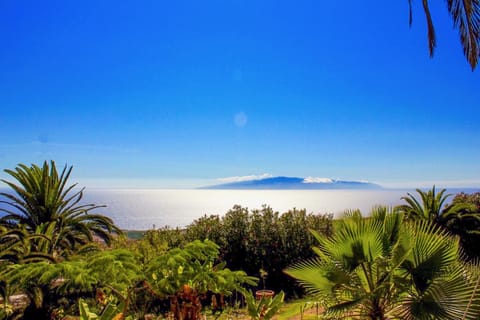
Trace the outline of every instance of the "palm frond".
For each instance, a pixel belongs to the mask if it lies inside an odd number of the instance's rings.
[[[365,299],[359,298],[351,300],[341,302],[327,307],[323,313],[326,317],[332,316],[336,319],[362,319],[365,315],[361,311],[364,307],[363,303]]]
[[[444,273],[446,269],[456,263],[459,256],[459,247],[458,242],[448,237],[445,231],[427,221],[421,221],[411,225],[407,232],[408,236],[411,240],[412,249],[411,256],[406,259],[402,267],[406,269],[411,276],[416,289],[420,295],[426,291],[433,280]]]
[[[463,47],[464,54],[472,68],[473,71],[478,63],[478,59],[480,55],[480,1],[476,0],[447,0],[448,10],[454,22],[454,27],[459,29],[460,36],[460,40]]]
[[[409,25],[411,28],[413,20],[412,7],[412,0],[408,0],[409,10]]]
[[[300,284],[306,289],[309,294],[320,296],[324,294],[331,294],[336,289],[341,286],[347,286],[352,285],[351,281],[351,277],[348,272],[339,267],[323,262],[319,259],[308,260],[300,262],[284,270],[285,273],[299,281]]]
[[[472,284],[467,282],[464,275],[464,270],[459,267],[448,269],[448,273],[443,275],[431,283],[428,288],[424,293],[419,295],[418,292],[414,292],[403,300],[399,312],[400,315],[404,315],[409,319],[419,319],[424,318],[428,315],[429,318],[454,320],[457,319],[478,319],[479,309],[477,305],[471,309],[467,307],[473,292],[473,288]]]
[[[90,214],[95,210],[102,207],[94,204],[81,204],[84,189],[75,192],[76,184],[67,184],[73,168],[65,166],[59,173],[53,161],[44,161],[42,168],[34,164],[30,166],[20,164],[13,170],[5,170],[5,172],[15,179],[17,183],[3,180],[13,191],[13,193],[0,193],[7,200],[0,200],[10,207],[2,210],[7,214],[0,218],[0,224],[13,228],[19,225],[25,225],[30,233],[40,232],[37,227],[55,223],[54,230],[42,229],[42,232],[50,232],[51,251],[63,252],[67,254],[98,237],[108,244],[110,243],[114,234],[122,234],[121,230],[115,226],[111,219],[99,214]],[[44,247],[46,242],[36,244],[40,252],[45,252]]]

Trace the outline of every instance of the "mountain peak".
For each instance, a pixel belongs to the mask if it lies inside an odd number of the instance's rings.
[[[274,177],[268,177],[257,179],[238,181],[203,187],[199,189],[204,189],[249,190],[311,190],[334,189],[381,189],[381,185],[363,181],[352,181],[338,180],[327,178],[319,178],[309,177],[305,178],[295,177],[278,176]]]

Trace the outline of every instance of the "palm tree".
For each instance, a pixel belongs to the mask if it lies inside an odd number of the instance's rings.
[[[425,219],[430,221],[437,222],[440,218],[441,214],[441,210],[450,194],[445,194],[446,190],[444,189],[440,190],[440,192],[436,193],[435,186],[426,192],[419,189],[415,189],[420,196],[421,201],[417,200],[411,193],[407,193],[407,196],[401,198],[401,200],[405,200],[406,204],[396,207],[405,214],[405,218],[409,220],[421,219]]]
[[[445,194],[446,189],[442,189],[437,193],[434,185],[433,188],[425,192],[419,189],[415,189],[420,196],[421,201],[417,200],[411,193],[407,193],[407,196],[400,198],[407,203],[396,208],[405,214],[405,218],[409,220],[424,219],[440,225],[446,225],[444,223],[463,210],[467,210],[472,209],[472,205],[464,203],[457,203],[453,205],[445,206],[447,200],[452,194]]]
[[[480,54],[480,0],[447,0],[447,9],[453,20],[454,27],[458,29],[460,34],[460,40],[463,48],[464,54],[473,71],[476,68]],[[428,0],[422,0],[423,8],[427,22],[428,30],[428,39],[430,56],[433,56],[436,45],[436,37]],[[409,24],[412,25],[412,0],[408,0],[409,6]]]
[[[435,186],[426,192],[419,189],[416,190],[420,196],[420,200],[408,192],[406,197],[400,198],[407,203],[396,208],[403,212],[407,220],[417,220],[421,219],[430,221],[447,230],[451,233],[459,236],[461,241],[462,247],[464,249],[468,259],[472,259],[478,256],[477,252],[477,248],[479,236],[480,216],[477,205],[471,201],[467,201],[468,196],[461,194],[454,198],[453,203],[445,205],[447,200],[452,194],[445,194],[445,188],[436,193]]]
[[[93,204],[81,204],[84,188],[75,191],[77,184],[67,185],[72,169],[65,166],[59,175],[53,160],[49,163],[45,161],[42,167],[33,164],[29,167],[21,163],[13,170],[4,170],[15,179],[18,184],[2,179],[14,192],[4,192],[0,193],[6,200],[1,200],[0,203],[7,204],[7,208],[0,208],[6,214],[0,218],[0,224],[10,229],[23,228],[31,234],[40,233],[49,234],[49,240],[50,250],[65,251],[75,251],[81,246],[90,242],[96,237],[109,244],[114,233],[120,234],[121,230],[115,226],[111,219],[103,215],[89,213],[101,207]]]
[[[325,303],[325,315],[337,318],[348,317],[352,319],[462,319],[478,319],[480,312],[478,304],[469,305],[470,298],[478,299],[478,294],[473,295],[477,278],[468,276],[467,270],[459,259],[460,253],[457,241],[449,237],[446,232],[427,221],[419,221],[412,223],[404,223],[402,214],[396,211],[390,212],[385,208],[381,207],[373,210],[370,218],[363,218],[357,214],[349,216],[338,222],[336,231],[332,237],[326,238],[314,233],[319,245],[314,250],[318,257],[313,260],[303,261],[288,268],[285,272],[298,280],[309,292]]]

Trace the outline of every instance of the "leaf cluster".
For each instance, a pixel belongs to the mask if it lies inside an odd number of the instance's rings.
[[[20,163],[14,170],[5,170],[15,181],[0,180],[10,188],[11,192],[0,192],[0,204],[5,204],[0,209],[3,214],[0,218],[0,248],[1,258],[16,262],[33,258],[53,260],[63,259],[72,254],[82,250],[96,239],[109,245],[115,234],[121,234],[120,230],[109,217],[92,212],[102,207],[94,204],[86,204],[82,201],[84,189],[78,190],[77,184],[68,185],[68,181],[73,169],[66,166],[59,173],[54,162],[45,162],[41,168],[33,163],[30,167]]]
[[[160,237],[177,239],[183,237],[182,244],[199,239],[207,239],[215,242],[218,246],[220,260],[226,262],[226,266],[233,270],[243,270],[248,274],[263,278],[262,286],[278,291],[283,290],[289,295],[302,294],[302,290],[288,277],[281,270],[296,261],[309,258],[313,256],[311,249],[316,240],[308,230],[313,229],[324,235],[331,235],[332,229],[332,215],[323,215],[307,214],[306,210],[293,209],[280,215],[267,206],[252,210],[236,205],[222,217],[216,215],[206,216],[196,220],[183,230],[168,229],[155,230],[150,232],[164,234]],[[263,270],[267,276],[262,276]]]
[[[225,263],[217,263],[219,251],[217,245],[211,241],[207,240],[202,241],[196,240],[186,245],[184,249],[175,248],[160,256],[153,260],[146,272],[149,280],[158,293],[164,296],[171,296],[183,291],[185,284],[198,294],[203,295],[210,291],[214,293],[220,293],[224,295],[231,295],[234,290],[238,289],[244,284],[255,285],[258,279],[248,276],[244,271],[232,271],[225,267]]]
[[[461,251],[457,239],[451,237],[445,230],[426,220],[405,223],[402,214],[397,211],[390,211],[386,208],[375,208],[368,219],[357,215],[351,215],[338,222],[335,234],[329,238],[322,237],[315,233],[318,244],[314,250],[318,258],[300,262],[286,269],[286,273],[295,278],[311,293],[324,303],[327,316],[338,316],[347,314],[356,319],[398,319],[477,319],[480,313],[478,301],[480,297],[474,288],[478,277],[470,270],[478,270],[478,266],[466,265],[461,259]]]
[[[279,310],[283,304],[284,299],[285,295],[283,291],[280,292],[273,297],[266,297],[264,296],[257,300],[251,290],[242,290],[242,293],[245,298],[248,314],[252,320],[267,320],[272,319]]]

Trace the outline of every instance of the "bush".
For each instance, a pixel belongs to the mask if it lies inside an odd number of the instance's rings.
[[[307,214],[305,209],[301,210],[293,209],[281,215],[270,207],[265,205],[260,209],[252,210],[236,205],[221,218],[217,216],[205,216],[195,221],[185,229],[185,236],[188,241],[209,239],[218,244],[220,248],[220,259],[227,263],[227,267],[233,270],[244,270],[247,274],[263,278],[261,285],[277,291],[284,290],[289,296],[296,295],[302,295],[303,291],[290,278],[283,274],[282,270],[294,262],[312,257],[313,253],[311,249],[315,241],[309,230],[312,229],[328,237],[332,232],[332,215],[321,215]]]
[[[316,230],[320,235],[330,236],[332,232],[333,215],[329,214],[307,214],[306,210],[293,209],[281,214],[265,204],[261,209],[250,209],[236,205],[222,217],[218,215],[203,216],[187,226],[184,230],[165,227],[160,229],[147,231],[143,240],[155,243],[164,242],[167,248],[183,248],[186,244],[195,240],[211,240],[219,246],[219,261],[225,261],[230,270],[244,270],[247,274],[261,278],[260,288],[267,287],[278,292],[282,290],[289,296],[297,295],[301,296],[304,292],[293,280],[285,275],[282,270],[293,263],[313,257],[312,246],[316,243],[309,230]]]

